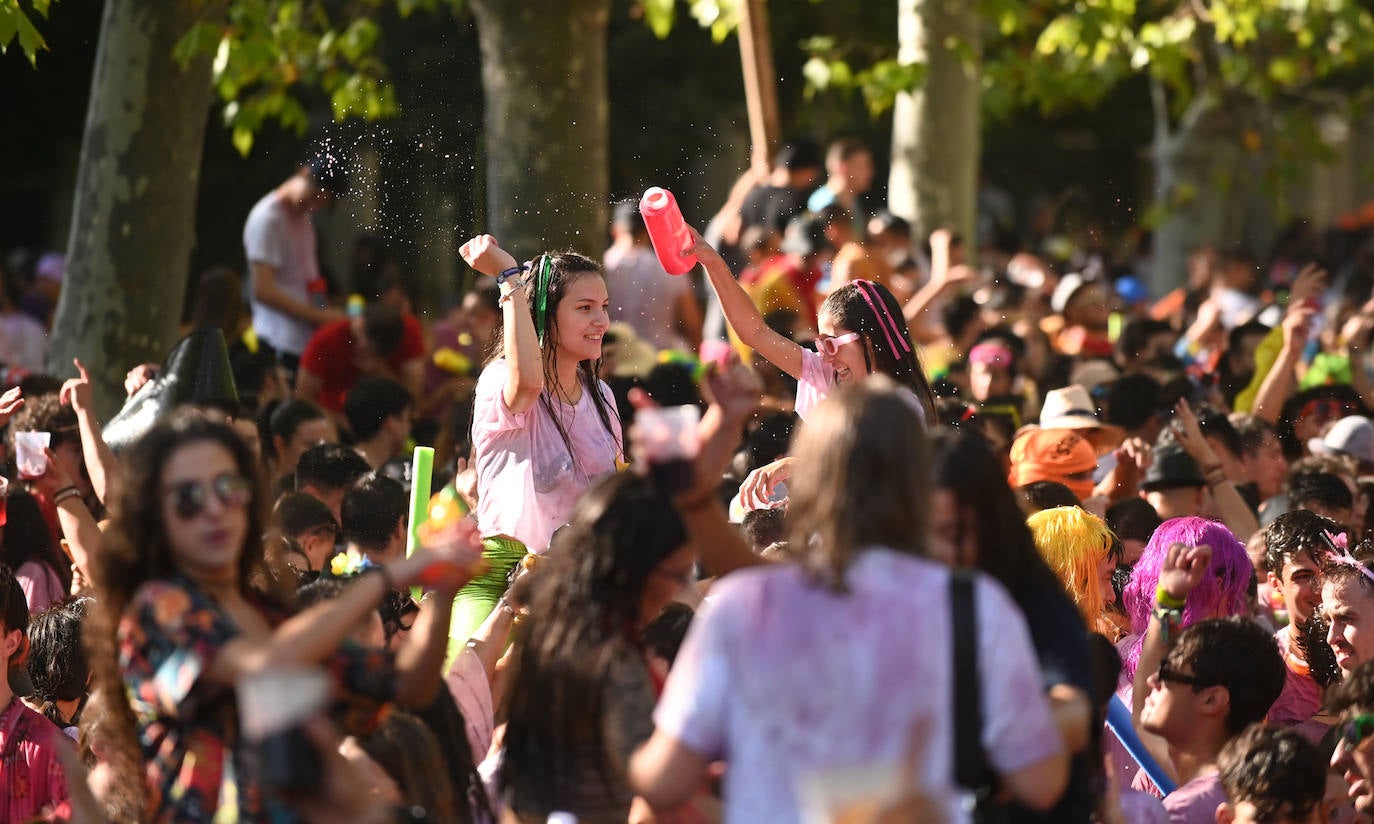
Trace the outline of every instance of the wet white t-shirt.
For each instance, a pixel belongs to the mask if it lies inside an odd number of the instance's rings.
[[[310,214],[294,214],[283,205],[274,190],[259,200],[250,212],[244,227],[244,243],[248,263],[264,263],[276,268],[275,285],[289,296],[303,303],[309,302],[308,283],[319,276],[315,234]],[[310,324],[259,302],[255,299],[251,301],[253,327],[259,337],[280,351],[299,356],[304,350],[314,328]]]
[[[598,384],[609,410],[611,432],[606,430],[590,392],[584,391],[576,406],[553,401],[554,414],[559,414],[572,446],[571,453],[542,398],[524,413],[512,413],[502,395],[510,364],[502,358],[489,364],[479,378],[475,394],[472,433],[478,483],[478,521],[483,537],[503,535],[522,541],[531,552],[544,553],[554,530],[565,524],[579,496],[598,478],[615,471],[622,456],[620,424],[611,390],[602,381]]]

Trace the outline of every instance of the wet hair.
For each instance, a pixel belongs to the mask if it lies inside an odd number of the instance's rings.
[[[343,539],[366,550],[379,551],[385,548],[395,533],[398,525],[405,522],[408,509],[408,496],[403,486],[395,480],[384,475],[372,473],[364,476],[345,491],[340,508],[340,515]]]
[[[1146,543],[1163,521],[1149,503],[1138,497],[1131,497],[1113,504],[1107,509],[1105,520],[1114,533],[1123,540],[1138,540]]]
[[[1287,669],[1274,638],[1269,632],[1246,617],[1235,615],[1225,618],[1204,620],[1185,628],[1163,660],[1174,668],[1186,667],[1203,683],[1226,687],[1230,696],[1225,728],[1228,735],[1235,736],[1251,724],[1262,721],[1283,690]]]
[[[359,442],[368,440],[378,433],[389,418],[402,415],[406,409],[413,408],[414,402],[409,390],[391,378],[362,378],[348,391],[344,404],[344,413],[354,437]]]
[[[1096,627],[1102,620],[1104,598],[1097,570],[1098,566],[1111,551],[1116,538],[1101,519],[1077,506],[1063,506],[1045,510],[1031,515],[1027,520],[1038,551],[1056,573],[1089,627]]]
[[[370,465],[353,449],[337,444],[318,444],[302,453],[297,465],[295,476],[296,489],[300,490],[310,486],[320,489],[336,490],[346,488],[371,471]]]
[[[1026,515],[1058,507],[1079,507],[1079,499],[1063,484],[1055,481],[1041,480],[1031,482],[1015,489],[1017,497],[1024,504]]]
[[[390,357],[400,346],[404,337],[405,325],[401,309],[392,303],[377,302],[369,305],[365,308],[362,318],[363,322],[363,333],[378,356],[384,359]]]
[[[871,281],[855,281],[831,291],[819,311],[829,315],[835,326],[859,334],[866,344],[863,348],[866,369],[871,373],[882,373],[908,389],[917,397],[927,421],[934,421],[934,395],[927,380],[915,345],[912,341],[900,304],[885,286]]]
[[[573,251],[542,254],[533,260],[527,276],[525,289],[531,317],[538,331],[538,315],[537,284],[540,268],[547,259],[551,267],[546,297],[546,330],[540,338],[543,372],[543,388],[538,401],[554,424],[570,456],[577,461],[563,416],[555,412],[553,398],[566,396],[566,388],[559,383],[557,364],[558,354],[558,309],[571,286],[588,274],[604,278],[604,270],[594,261]],[[611,401],[603,393],[599,375],[602,360],[598,359],[579,361],[577,368],[578,379],[584,391],[590,394],[599,419],[606,431],[615,440],[618,450],[623,451],[623,441],[613,420],[619,420]],[[504,335],[499,329],[493,340],[493,356],[504,355]]]
[[[1327,472],[1302,472],[1290,476],[1289,485],[1289,504],[1294,507],[1301,507],[1314,502],[1328,509],[1349,509],[1353,507],[1353,497],[1348,486],[1338,475]]]
[[[1322,567],[1322,588],[1333,583],[1345,583],[1353,580],[1359,584],[1361,590],[1366,597],[1374,597],[1374,584],[1367,575],[1362,572],[1360,567],[1374,571],[1374,542],[1364,540],[1350,550],[1349,554],[1357,565],[1337,561],[1329,554],[1319,557]]]
[[[61,584],[63,593],[70,590],[72,581],[71,563],[54,543],[54,539],[37,501],[31,494],[16,491],[8,495],[6,502],[6,520],[0,540],[0,563],[4,563],[17,572],[24,563],[36,562],[45,566],[53,572]]]
[[[1335,536],[1342,532],[1342,527],[1329,519],[1307,510],[1297,509],[1282,514],[1264,529],[1264,538],[1266,546],[1265,568],[1276,576],[1281,577],[1284,564],[1303,552],[1315,564],[1322,565],[1328,547],[1323,532]]]
[[[1146,630],[1153,607],[1160,574],[1170,546],[1177,542],[1188,546],[1209,545],[1213,551],[1209,573],[1189,595],[1183,611],[1182,624],[1186,627],[1205,619],[1220,615],[1244,615],[1247,602],[1247,590],[1255,570],[1244,547],[1225,526],[1218,522],[1195,516],[1166,520],[1154,533],[1132,571],[1131,577],[1122,594],[1122,605],[1137,639],[1125,656],[1125,670],[1128,678],[1134,679]]]
[[[517,648],[515,682],[510,694],[502,783],[517,812],[548,812],[557,808],[556,779],[583,768],[588,752],[596,753],[595,767],[606,789],[615,788],[624,769],[602,733],[612,683],[627,677],[626,667],[645,667],[638,651],[643,594],[656,567],[687,544],[687,531],[671,500],[660,493],[649,480],[630,473],[616,473],[594,484],[575,504],[568,526],[556,534],[549,552],[530,585],[530,615],[525,624],[525,639]],[[585,742],[585,746],[570,747],[570,739]]]
[[[674,663],[678,652],[694,617],[694,611],[685,604],[675,602],[669,604],[660,614],[645,627],[643,637],[645,647],[659,657],[667,661],[670,666]]]
[[[1253,806],[1260,820],[1304,820],[1322,803],[1325,793],[1329,759],[1323,759],[1318,747],[1291,729],[1254,724],[1226,744],[1218,758],[1221,784],[1231,804],[1247,803]]]
[[[121,783],[137,787],[143,780],[136,720],[127,699],[117,653],[116,630],[137,589],[148,582],[167,579],[179,574],[163,519],[163,473],[169,460],[181,449],[206,442],[227,450],[239,474],[249,480],[254,494],[246,507],[247,527],[238,566],[240,588],[255,602],[282,605],[289,603],[289,592],[259,588],[284,579],[268,566],[263,538],[268,521],[266,483],[248,446],[231,426],[192,409],[181,409],[158,421],[122,455],[123,478],[111,497],[111,527],[105,532],[101,552],[93,557],[93,579],[97,582],[99,595],[89,617],[86,638],[93,676],[91,703],[100,705],[95,713],[101,720],[101,738],[107,746],[104,756]]]
[[[778,508],[752,510],[746,514],[741,524],[741,531],[750,548],[757,552],[777,542],[786,540],[785,509]]]
[[[981,434],[975,430],[943,428],[934,429],[929,437],[935,486],[950,492],[961,509],[978,513],[973,521],[978,549],[977,568],[995,578],[1018,603],[1028,603],[1033,595],[1046,589],[1063,590],[1063,585],[1037,550],[1035,542],[1000,463]]]
[[[86,696],[90,668],[86,653],[81,642],[83,624],[89,598],[63,600],[53,604],[30,619],[28,633],[31,651],[28,661],[28,674],[34,688],[33,698],[40,704],[42,713],[60,727],[77,723],[77,717],[63,720],[56,705],[60,701],[77,701]]]
[[[390,712],[375,731],[358,742],[370,758],[395,781],[405,805],[422,807],[429,822],[448,822],[457,820],[458,806],[454,784],[445,768],[445,760],[436,736],[422,720],[406,712]]]

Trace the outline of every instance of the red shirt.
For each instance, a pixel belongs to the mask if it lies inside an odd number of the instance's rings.
[[[321,380],[322,388],[318,401],[321,406],[331,411],[342,412],[346,394],[362,375],[355,364],[353,331],[349,319],[343,319],[326,324],[316,330],[310,338],[302,355],[300,367]],[[403,315],[403,331],[400,346],[386,359],[389,368],[399,371],[404,364],[424,356],[424,341],[420,323],[413,315]]]

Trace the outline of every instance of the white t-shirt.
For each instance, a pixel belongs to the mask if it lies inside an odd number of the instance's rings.
[[[806,421],[817,405],[821,403],[836,386],[835,372],[825,362],[822,356],[813,350],[802,348],[802,368],[798,383],[794,409],[799,418]],[[906,395],[919,414],[919,420],[923,427],[929,426],[924,409],[915,394],[907,390]]]
[[[659,349],[675,349],[689,351],[690,347],[676,329],[676,310],[683,295],[691,289],[691,283],[687,275],[673,276],[666,273],[650,247],[611,247],[604,256],[608,292],[612,303],[612,320],[628,323],[642,339]]]
[[[303,303],[310,301],[307,284],[319,276],[314,228],[310,214],[294,214],[283,205],[274,190],[260,199],[250,212],[244,227],[244,243],[248,264],[263,263],[276,267],[276,286],[291,297]],[[313,330],[312,325],[252,299],[251,303],[253,326],[258,336],[280,351],[298,356],[303,352]]]
[[[741,768],[727,770],[724,791],[726,824],[800,822],[798,790],[809,773],[864,768],[880,772],[909,761],[921,793],[940,799],[952,824],[967,822],[953,791],[953,660],[948,567],[879,547],[864,551],[848,568],[846,595],[816,586],[796,564],[775,564],[736,572],[718,582],[694,621],[672,670],[654,717],[657,727],[697,753]],[[1024,618],[1003,588],[981,574],[975,587],[978,619],[978,660],[984,719],[982,738],[989,764],[999,775],[1023,769],[1063,749],[1044,694],[1041,673]]]
[[[521,541],[532,553],[544,553],[555,530],[566,523],[578,498],[596,479],[615,471],[622,454],[620,425],[613,396],[604,382],[599,385],[609,410],[612,433],[605,429],[590,392],[584,390],[576,406],[553,402],[572,444],[571,454],[542,399],[524,413],[512,413],[504,399],[503,390],[510,365],[501,358],[488,365],[479,378],[475,393],[472,434],[478,484],[478,521],[483,537],[505,535]]]

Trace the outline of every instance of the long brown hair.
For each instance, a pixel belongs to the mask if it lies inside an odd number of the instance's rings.
[[[879,546],[924,557],[930,476],[920,408],[898,384],[886,376],[874,375],[854,384],[837,387],[794,439],[796,467],[789,481],[791,546],[818,582],[837,591],[845,591],[844,577],[849,565],[866,546]]]
[[[538,401],[553,421],[571,457],[575,460],[570,437],[561,416],[555,413],[552,398],[567,395],[558,378],[557,310],[570,287],[584,276],[591,274],[604,278],[604,270],[593,260],[576,252],[567,251],[542,255],[531,262],[526,278],[525,291],[532,319],[538,332],[539,326],[538,296],[536,286],[540,267],[546,259],[551,266],[546,296],[545,331],[540,337],[544,385]],[[599,418],[606,431],[615,439],[618,451],[624,452],[623,441],[617,436],[611,419],[618,418],[615,410],[602,392],[599,378],[601,358],[578,362],[578,378],[585,392],[590,393]],[[504,356],[504,331],[499,328],[493,338],[492,359]]]
[[[144,786],[143,767],[136,720],[125,693],[124,681],[117,655],[117,628],[137,589],[146,582],[173,577],[178,573],[163,521],[163,469],[175,451],[194,443],[207,442],[221,445],[230,452],[240,474],[251,481],[254,495],[247,509],[248,526],[239,564],[239,584],[256,600],[287,604],[290,594],[254,589],[285,578],[268,569],[262,537],[268,520],[267,485],[246,443],[230,426],[198,410],[180,410],[155,425],[126,452],[123,464],[124,475],[112,499],[111,524],[91,567],[97,595],[85,636],[93,677],[90,717],[100,719],[91,744],[101,759],[110,763],[120,786],[131,796],[106,813],[115,821],[143,820],[146,795],[129,789]]]

